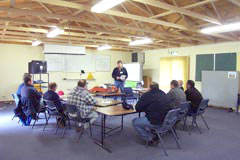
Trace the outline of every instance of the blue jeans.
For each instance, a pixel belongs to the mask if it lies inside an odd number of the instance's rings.
[[[149,120],[145,117],[139,117],[141,118],[137,118],[133,119],[132,124],[136,131],[139,136],[146,141],[151,141],[153,138],[153,136],[150,131],[151,128],[156,126],[157,125],[152,125]]]
[[[122,93],[124,89],[124,86],[125,82],[117,81],[115,81],[114,84],[117,88],[118,90],[119,88]]]

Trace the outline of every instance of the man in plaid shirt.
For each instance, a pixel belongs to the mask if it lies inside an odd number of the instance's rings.
[[[78,86],[73,89],[68,95],[67,99],[67,103],[73,105],[77,106],[80,111],[82,119],[83,118],[88,118],[92,119],[90,121],[91,123],[95,121],[98,116],[98,114],[92,109],[94,109],[94,105],[96,105],[97,101],[91,96],[86,87],[86,80],[79,80],[78,85]]]

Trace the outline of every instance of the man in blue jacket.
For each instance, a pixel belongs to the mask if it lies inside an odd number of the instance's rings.
[[[21,97],[21,91],[24,86],[24,82],[20,84],[16,93],[19,98]],[[23,81],[25,77],[29,77],[32,78],[32,75],[28,73],[25,73],[23,76]]]
[[[66,117],[64,113],[65,107],[62,103],[60,98],[58,94],[56,92],[57,88],[57,84],[55,82],[51,82],[53,83],[50,83],[48,87],[48,91],[44,93],[43,98],[45,100],[52,101],[55,105],[57,110],[61,115],[62,116],[57,119],[60,125],[63,126],[65,125],[65,119]]]
[[[21,90],[21,102],[23,106],[23,111],[27,117],[27,121],[26,125],[30,125],[31,119],[37,119],[37,117],[36,113],[39,112],[40,108],[40,101],[42,96],[41,95],[32,85],[32,79],[28,76],[24,78],[24,86]]]
[[[167,113],[171,108],[170,106],[170,102],[167,95],[161,90],[160,91],[159,86],[157,83],[153,82],[150,86],[150,90],[146,93],[142,95],[142,96],[136,105],[135,108],[137,112],[145,112],[146,116],[145,117],[135,118],[132,123],[133,123],[133,126],[140,137],[144,140],[149,144],[151,144],[155,143],[153,136],[149,131],[152,126],[161,126]]]

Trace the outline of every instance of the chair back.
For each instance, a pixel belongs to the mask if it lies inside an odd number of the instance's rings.
[[[19,100],[20,100],[18,96],[16,95],[18,94],[12,94],[12,96],[15,102],[16,106],[18,106]]]
[[[126,97],[133,96],[133,91],[131,87],[125,87],[123,90],[123,91],[126,95]]]
[[[164,119],[162,127],[161,127],[163,132],[166,132],[172,129],[172,128],[175,124],[178,119],[178,115],[181,109],[179,108],[177,109],[173,109],[169,111],[168,112]]]
[[[52,101],[47,100],[43,100],[44,103],[47,110],[49,114],[58,114],[57,108],[54,102]]]
[[[190,107],[191,102],[183,102],[179,105],[178,109],[179,107],[180,110],[178,114],[178,120],[182,120],[185,116],[186,118],[187,113],[188,114]]]
[[[79,109],[74,105],[68,104],[66,104],[66,108],[67,114],[69,119],[75,121],[79,121],[80,122],[84,120],[81,116]]]
[[[206,108],[208,107],[209,99],[203,99],[200,104],[198,108],[197,114],[201,114],[205,112]]]

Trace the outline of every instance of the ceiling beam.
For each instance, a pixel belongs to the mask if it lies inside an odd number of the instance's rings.
[[[189,5],[182,7],[181,8],[185,9],[189,9],[204,5],[212,2],[213,1],[214,2],[219,0],[205,0],[203,1]],[[166,11],[168,12],[161,13],[151,17],[149,18],[156,18],[166,16],[177,12],[175,11]]]
[[[240,7],[240,1],[238,0],[229,0],[230,2]]]
[[[181,25],[168,22],[160,20],[153,19],[146,17],[136,15],[122,12],[109,9],[101,14],[105,14],[120,17],[135,20],[150,23],[157,24],[161,25],[175,28],[185,30],[193,30]],[[76,9],[85,10],[91,12],[91,6],[84,5],[76,3],[64,1],[62,0],[32,0],[34,1],[49,4],[57,6],[67,7]]]
[[[201,14],[194,12],[191,11],[186,9],[180,8],[176,6],[165,3],[159,1],[153,0],[132,0],[134,1],[142,3],[164,9],[171,11],[177,12],[185,15],[200,19],[204,21],[205,21],[216,24],[221,24],[217,19]]]

